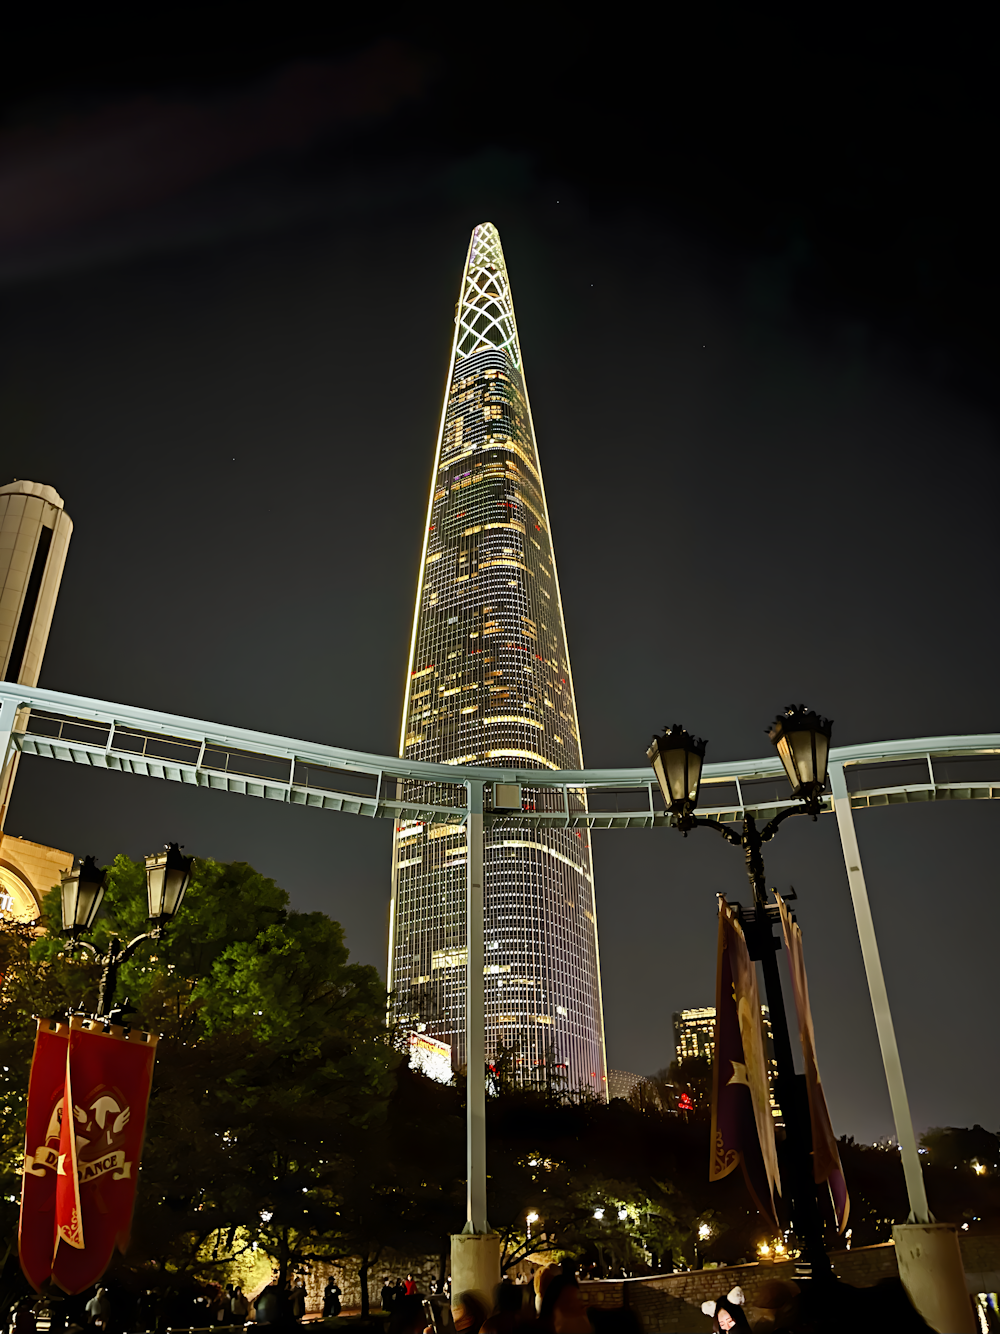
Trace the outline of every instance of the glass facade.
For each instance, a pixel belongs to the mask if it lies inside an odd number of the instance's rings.
[[[409,759],[504,768],[580,769],[583,764],[570,665],[547,508],[523,373],[508,279],[497,230],[487,222],[474,229],[456,310],[455,335],[434,466],[415,612],[399,754]],[[486,1033],[488,1058],[507,1078],[572,1090],[584,1087],[603,1097],[607,1086],[591,849],[587,831],[529,829],[503,819],[485,826]],[[464,827],[400,822],[395,829],[389,977],[398,1019],[452,1045],[456,1067],[464,1064],[466,839]],[[521,788],[528,810],[563,796]]]
[[[716,1011],[714,1006],[683,1010],[673,1015],[673,1021],[676,1057],[678,1061],[690,1058],[703,1058],[711,1062],[714,1058],[714,1048]],[[780,1118],[781,1112],[774,1095],[774,1085],[777,1078],[777,1063],[774,1053],[773,1034],[768,1005],[762,1005],[761,1009],[770,1083],[770,1101],[773,1117]]]

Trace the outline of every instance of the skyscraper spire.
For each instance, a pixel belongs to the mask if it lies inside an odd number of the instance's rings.
[[[399,753],[411,759],[502,768],[577,769],[583,767],[575,701],[546,501],[533,430],[507,270],[496,227],[486,222],[474,228],[458,297],[452,355],[433,469],[416,603]],[[499,820],[487,825],[485,847],[487,1052],[519,1082],[607,1091],[590,836],[573,830],[531,829]],[[464,1062],[465,946],[464,913],[466,851],[464,828],[403,822],[395,830],[389,983],[400,1022],[425,1024],[431,1034],[452,1044],[458,1065]],[[525,789],[529,809],[553,799],[551,793]]]
[[[520,368],[520,354],[507,272],[497,229],[490,223],[483,223],[473,232],[459,306],[456,360],[460,361],[487,347],[495,347],[507,353],[516,367]]]

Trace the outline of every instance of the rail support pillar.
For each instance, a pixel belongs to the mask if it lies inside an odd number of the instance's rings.
[[[942,1334],[975,1334],[978,1324],[967,1289],[957,1230],[954,1225],[941,1223],[907,1223],[892,1227],[900,1278],[914,1306],[932,1328]]]
[[[453,1309],[457,1308],[463,1293],[476,1293],[489,1311],[493,1308],[495,1290],[500,1281],[500,1237],[498,1233],[476,1234],[466,1232],[451,1236],[451,1298]]]

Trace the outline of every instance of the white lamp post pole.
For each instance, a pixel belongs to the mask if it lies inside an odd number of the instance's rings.
[[[968,1297],[957,1231],[953,1225],[935,1223],[929,1208],[864,875],[843,762],[832,762],[828,770],[871,1000],[882,1056],[910,1207],[909,1223],[894,1226],[893,1234],[900,1277],[914,1305],[934,1329],[959,1334],[973,1334],[977,1323]]]
[[[484,840],[483,824],[484,782],[471,780],[467,782],[467,847],[466,990],[467,1218],[463,1232],[452,1236],[452,1295],[471,1290],[491,1293],[499,1280],[500,1236],[491,1231],[487,1217],[485,1041]]]

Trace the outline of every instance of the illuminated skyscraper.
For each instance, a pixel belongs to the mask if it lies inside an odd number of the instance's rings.
[[[683,1010],[673,1014],[676,1060],[681,1061],[691,1058],[703,1058],[711,1063],[714,1059],[715,1027],[716,1011],[714,1006]],[[768,1005],[761,1005],[761,1013],[766,1047],[769,1077],[771,1082],[770,1101],[773,1116],[780,1119],[781,1113],[774,1095],[774,1088],[778,1073],[773,1041],[773,1035]]]
[[[583,765],[571,671],[546,500],[533,430],[506,267],[496,228],[485,222],[473,231],[458,301],[452,352],[434,462],[414,618],[399,754],[411,759],[504,768],[580,769]],[[501,821],[486,826],[485,849],[486,1017],[488,1055],[521,1081],[574,1089],[585,1086],[604,1097],[607,1085],[591,848],[586,830],[531,830]],[[464,1063],[466,845],[464,828],[401,822],[395,831],[388,979],[400,1021],[426,1023],[429,1033],[452,1044],[457,1065]],[[524,788],[524,802],[541,804],[553,795]]]

